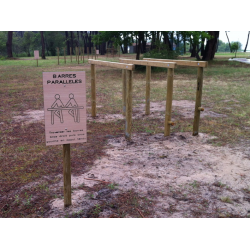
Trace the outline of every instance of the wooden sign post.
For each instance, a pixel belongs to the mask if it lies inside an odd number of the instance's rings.
[[[72,61],[72,47],[70,47],[70,53],[71,63]]]
[[[38,66],[39,52],[39,50],[35,50],[34,53],[34,57],[37,61],[37,68]]]
[[[86,77],[84,71],[79,71],[77,72],[43,72],[44,109],[45,119],[45,130],[46,144],[47,146],[54,145],[63,145],[63,165],[64,187],[64,207],[72,205],[71,196],[71,176],[70,153],[70,143],[78,143],[87,142],[86,117],[86,86],[85,81]]]

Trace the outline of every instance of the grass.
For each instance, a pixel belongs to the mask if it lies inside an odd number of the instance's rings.
[[[85,63],[78,64],[73,58],[72,64],[68,57],[66,65],[62,56],[59,66],[57,62],[57,57],[49,57],[45,60],[39,60],[39,68],[34,60],[4,60],[0,60],[0,162],[0,189],[2,193],[12,196],[13,200],[1,200],[1,207],[0,216],[27,217],[36,206],[29,197],[33,199],[40,199],[42,209],[39,213],[46,211],[46,203],[56,195],[61,196],[62,192],[50,194],[49,187],[56,180],[52,179],[62,172],[62,146],[45,147],[44,125],[42,122],[27,124],[15,121],[13,116],[23,115],[26,110],[43,110],[42,72],[53,71],[69,71],[82,70],[86,72],[87,106],[91,107],[90,74],[90,68],[85,55]],[[218,55],[209,63],[209,67],[204,69],[204,83],[202,105],[214,112],[226,115],[226,117],[203,117],[200,122],[200,132],[216,136],[211,142],[216,146],[248,146],[250,141],[250,82],[249,77],[250,65],[232,61]],[[87,124],[88,130],[88,142],[84,144],[72,144],[72,174],[76,175],[84,172],[92,165],[95,159],[99,159],[103,154],[103,148],[106,144],[107,135],[118,136],[124,135],[124,122],[119,120],[113,122],[102,124],[94,121]],[[97,81],[97,108],[97,114],[122,114],[122,89],[121,70],[104,67],[97,67],[96,71]],[[175,69],[173,100],[195,100],[196,80],[197,69],[180,66]],[[155,102],[166,101],[166,88],[167,74],[166,70],[154,70],[151,77],[151,101]],[[149,134],[163,133],[163,121],[159,119],[147,118],[143,122],[138,119],[133,120],[132,133],[141,132]],[[133,76],[133,105],[145,103],[145,71],[134,71]],[[183,117],[174,109],[172,115],[177,125],[171,127],[171,132],[192,132],[192,120]],[[26,191],[29,196],[25,197],[25,192],[18,189],[32,182],[41,180],[45,176],[49,176],[48,183],[43,182],[37,188]],[[29,203],[25,211],[21,207],[22,202]],[[196,189],[200,183],[193,182],[191,186]],[[112,61],[118,61],[118,57],[106,59]],[[13,190],[17,189],[18,193],[12,194]],[[19,213],[14,213],[12,209],[17,209]],[[106,60],[105,57],[99,57],[100,60]],[[39,196],[34,196],[35,189]],[[90,107],[86,110],[90,114]],[[218,186],[223,187],[223,183]],[[111,189],[117,187],[113,185]]]

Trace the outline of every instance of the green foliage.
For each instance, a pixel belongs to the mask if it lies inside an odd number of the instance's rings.
[[[7,43],[7,32],[5,31],[0,31],[0,56],[7,56],[6,41]]]
[[[161,44],[160,47],[159,49],[159,47],[155,49],[149,51],[145,53],[144,53],[143,57],[146,58],[150,58],[167,59],[176,59],[179,55],[180,54],[179,50],[177,50],[171,51],[167,49],[165,44]]]
[[[232,52],[235,52],[235,58],[236,56],[237,50],[239,49],[239,45],[238,42],[234,42],[231,44],[231,48]]]

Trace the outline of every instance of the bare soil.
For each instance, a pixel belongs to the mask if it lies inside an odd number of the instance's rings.
[[[199,136],[194,137],[189,133],[179,133],[173,134],[169,137],[165,137],[161,134],[149,136],[142,133],[133,135],[133,142],[129,143],[122,137],[119,138],[109,139],[105,152],[107,155],[95,161],[93,166],[90,171],[80,176],[76,176],[72,177],[72,188],[75,189],[72,194],[73,206],[64,210],[63,199],[58,198],[51,202],[51,209],[48,213],[48,217],[56,217],[65,216],[65,214],[75,214],[80,211],[88,211],[90,208],[99,204],[102,199],[102,192],[112,194],[113,198],[122,192],[133,190],[143,197],[148,196],[154,199],[153,217],[212,217],[216,216],[223,217],[227,217],[232,214],[237,217],[247,216],[250,211],[250,193],[249,189],[250,173],[250,161],[242,152],[224,147],[213,147],[206,142],[212,138],[200,132]],[[84,190],[79,189],[83,184],[88,187],[92,187],[98,182],[94,179],[117,184],[117,189],[113,190],[105,188],[91,194],[91,196]],[[112,213],[106,209],[106,213],[100,213],[100,217]],[[63,185],[62,180],[58,185]],[[95,180],[86,180],[90,178]]]

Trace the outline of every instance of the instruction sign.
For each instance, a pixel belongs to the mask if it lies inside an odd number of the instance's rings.
[[[39,59],[39,50],[34,50],[34,57],[35,59]]]
[[[45,126],[46,145],[55,145],[76,143],[87,142],[86,117],[86,96],[85,73],[84,71],[79,71],[77,72],[43,72],[43,80],[44,102]]]

